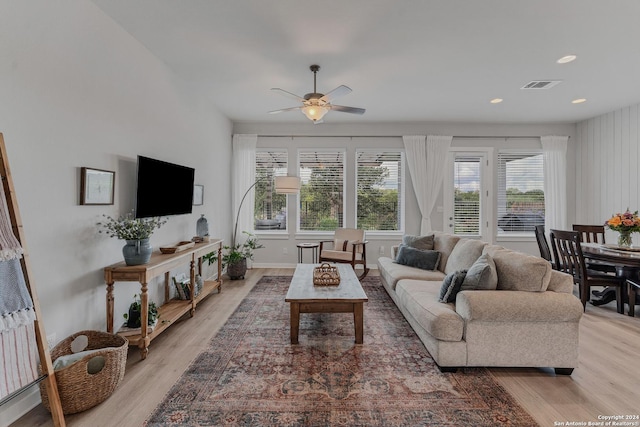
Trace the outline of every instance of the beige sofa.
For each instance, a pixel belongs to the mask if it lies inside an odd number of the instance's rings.
[[[434,232],[433,249],[441,253],[438,270],[430,271],[399,264],[389,257],[378,258],[378,265],[383,285],[442,371],[455,371],[457,367],[476,366],[520,367],[553,367],[557,374],[570,375],[578,363],[579,323],[584,310],[578,298],[573,295],[573,281],[570,276],[551,269],[550,264],[542,259],[479,241],[443,233]],[[469,269],[480,256],[486,253],[493,260],[497,276],[497,290],[462,290],[456,295],[454,304],[438,302],[442,282],[446,275],[456,271]]]

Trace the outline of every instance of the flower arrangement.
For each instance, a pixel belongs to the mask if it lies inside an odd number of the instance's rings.
[[[104,233],[111,237],[115,237],[124,240],[140,240],[149,238],[153,232],[168,221],[159,217],[147,218],[135,218],[132,211],[126,215],[121,216],[116,219],[104,214],[105,221],[96,224],[102,228],[98,233]]]
[[[624,213],[617,213],[613,215],[610,219],[606,221],[604,225],[610,229],[616,231],[623,233],[625,232],[627,233],[640,232],[640,217],[638,217],[638,211],[631,213],[628,208]]]
[[[604,225],[610,229],[619,232],[618,245],[623,248],[630,247],[632,246],[632,242],[631,233],[640,232],[640,219],[638,216],[638,211],[631,213],[628,208],[624,213],[615,213],[610,219],[606,221]]]

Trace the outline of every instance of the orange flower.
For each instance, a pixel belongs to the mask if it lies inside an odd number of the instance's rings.
[[[620,217],[619,216],[615,216],[613,217],[607,221],[607,224],[611,226],[617,226],[621,225],[622,221]]]

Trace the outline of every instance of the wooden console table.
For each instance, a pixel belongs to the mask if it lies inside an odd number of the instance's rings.
[[[141,289],[140,293],[141,307],[141,334],[126,337],[131,345],[136,345],[140,348],[142,360],[146,358],[150,342],[178,319],[188,312],[193,316],[198,303],[216,289],[220,292],[222,288],[222,268],[221,263],[222,239],[212,239],[208,242],[197,243],[192,248],[172,254],[163,254],[159,251],[154,251],[149,262],[143,265],[127,266],[124,261],[104,268],[104,272],[107,291],[106,297],[107,331],[113,334],[114,324],[114,304],[113,287],[115,282],[139,282]],[[165,278],[165,297],[164,304],[158,308],[159,316],[158,323],[151,333],[147,333],[148,315],[148,283],[154,278],[163,274]],[[186,263],[190,263],[191,300],[170,299],[169,291],[171,283],[170,271]],[[196,263],[198,272],[202,276],[202,256],[214,251],[218,251],[217,280],[209,281],[204,281],[203,288],[196,297],[193,291],[195,283]]]

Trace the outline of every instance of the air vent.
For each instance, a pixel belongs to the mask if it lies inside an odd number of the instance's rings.
[[[528,83],[520,89],[529,90],[536,90],[549,89],[554,86],[562,82],[559,80],[554,81],[552,80],[544,80],[542,81],[532,81]]]

